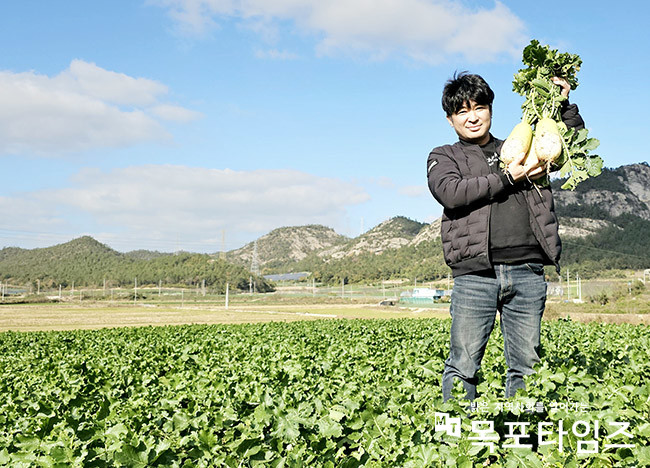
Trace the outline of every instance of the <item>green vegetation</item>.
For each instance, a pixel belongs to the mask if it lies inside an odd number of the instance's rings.
[[[414,236],[418,234],[422,228],[426,226],[426,224],[408,218],[403,216],[396,216],[381,225],[382,227],[381,231],[383,236],[393,237],[404,236]],[[367,236],[372,235],[378,228],[373,228],[364,235]]]
[[[628,188],[618,177],[625,177],[625,172],[615,169],[607,168],[603,168],[601,174],[597,177],[587,179],[581,182],[574,190],[578,193],[586,193],[590,191],[596,190],[600,191],[604,190],[614,192],[624,193],[629,191]],[[552,186],[554,190],[559,190],[566,180],[561,178],[553,181]]]
[[[595,290],[589,294],[583,294],[583,302],[574,303],[573,301],[548,301],[543,317],[550,320],[561,317],[572,317],[585,321],[603,321],[604,314],[608,315],[609,322],[620,323],[630,321],[632,315],[650,315],[650,293],[646,285],[641,280],[631,279],[614,282],[609,287]]]
[[[149,255],[141,259],[142,253],[133,256],[117,252],[91,238],[86,236],[61,245],[47,248],[30,250],[7,248],[0,250],[0,280],[25,284],[31,283],[35,285],[38,279],[42,288],[53,288],[74,286],[100,286],[106,280],[113,286],[126,286],[133,285],[136,277],[139,285],[151,284],[182,285],[192,286],[201,285],[205,282],[206,286],[217,292],[225,292],[227,282],[233,288],[248,290],[251,273],[244,268],[207,255],[184,253],[164,255]],[[257,292],[273,291],[273,285],[263,278],[253,275]]]
[[[297,263],[292,267],[296,271],[311,271],[316,281],[327,284],[344,282],[349,283],[379,282],[383,280],[403,278],[417,278],[423,281],[428,281],[445,278],[450,271],[444,262],[441,241],[437,239],[432,241],[424,241],[417,245],[408,245],[400,248],[388,249],[378,254],[371,252],[364,252],[358,255],[347,256],[339,259],[326,259],[313,255]]]
[[[650,462],[650,363],[647,358],[650,336],[646,326],[583,325],[567,321],[543,323],[543,356],[537,374],[527,379],[528,390],[511,400],[504,400],[503,382],[505,367],[498,326],[488,347],[475,412],[461,399],[442,404],[440,380],[446,354],[450,321],[401,319],[298,322],[227,326],[183,326],[64,332],[1,333],[0,367],[0,466],[22,467],[37,466],[132,467],[176,466],[271,467],[346,467],[511,466],[647,466]],[[472,425],[481,421],[494,422],[495,450],[477,440]],[[456,437],[436,428],[437,412],[460,418],[460,434]],[[523,424],[528,435],[518,441],[533,448],[511,449],[512,439],[506,438],[509,423]],[[599,445],[596,453],[578,453],[590,439]],[[625,424],[625,434],[615,435],[617,423]],[[591,428],[587,437],[576,436],[585,430],[582,421]],[[609,448],[604,444],[627,444],[631,447]],[[550,445],[538,445],[538,435]],[[560,422],[567,432],[559,435]]]
[[[575,273],[580,273],[583,278],[593,277],[605,271],[621,269],[645,269],[650,267],[650,222],[635,216],[626,214],[609,220],[615,225],[602,229],[598,233],[582,238],[575,238],[563,240],[563,246],[562,265]]]

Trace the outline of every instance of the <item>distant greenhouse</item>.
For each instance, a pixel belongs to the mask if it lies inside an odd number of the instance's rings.
[[[415,288],[411,291],[408,291],[401,293],[399,302],[403,304],[429,304],[440,301],[445,296],[450,295],[450,291],[439,289],[419,288]]]
[[[311,274],[308,272],[301,272],[297,273],[276,274],[268,275],[264,275],[264,278],[273,281],[296,281],[306,277]]]

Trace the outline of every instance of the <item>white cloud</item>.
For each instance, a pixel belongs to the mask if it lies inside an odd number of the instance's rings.
[[[463,5],[462,1],[442,0],[278,0],[271,2],[263,0],[151,0],[168,9],[170,15],[179,27],[186,32],[203,34],[225,19],[235,19],[257,31],[262,23],[267,31],[273,28],[268,25],[291,21],[298,31],[313,35],[318,38],[317,51],[322,54],[351,53],[382,59],[392,55],[404,55],[416,61],[436,63],[451,57],[459,57],[476,62],[491,61],[502,55],[518,56],[525,41],[523,21],[498,0],[492,7],[471,7]]]
[[[43,202],[30,194],[25,195],[12,197],[0,196],[0,211],[3,215],[3,221],[0,227],[0,247],[22,247],[26,248],[47,246],[71,240],[67,235],[57,235],[68,227],[67,223],[59,217],[49,204]]]
[[[369,200],[369,195],[357,185],[338,179],[321,177],[294,170],[267,170],[245,171],[221,170],[168,165],[150,165],[115,169],[107,173],[96,169],[83,169],[72,179],[70,188],[34,192],[8,199],[0,199],[0,205],[40,206],[33,217],[35,230],[40,219],[45,227],[55,221],[59,227],[66,224],[71,227],[80,219],[102,233],[116,233],[114,239],[132,239],[129,245],[119,249],[157,248],[155,242],[165,241],[169,250],[173,250],[177,238],[181,240],[181,247],[190,250],[213,251],[219,250],[222,230],[226,231],[229,242],[227,249],[232,249],[277,227],[310,224],[321,224],[341,229],[345,224],[346,208]],[[19,226],[25,213],[17,209],[4,219],[6,226]]]
[[[92,63],[85,62],[81,60],[72,60],[69,69],[60,74],[57,78],[51,81],[54,89],[58,88],[64,91],[72,90],[84,95],[120,105],[135,106],[151,105],[157,103],[159,96],[164,95],[168,92],[168,87],[151,79],[139,78],[134,78],[124,74],[106,70]]]
[[[25,154],[35,154],[41,156],[55,156],[65,153],[105,147],[122,147],[149,141],[168,141],[172,138],[159,120],[187,121],[199,117],[198,113],[160,101],[169,91],[165,85],[150,79],[132,77],[104,69],[94,64],[74,59],[68,69],[53,77],[32,72],[17,73],[9,71],[0,71],[0,153]]]
[[[155,106],[150,109],[153,114],[165,120],[184,123],[199,119],[202,115],[201,113],[184,108],[179,106],[167,104],[161,104]]]
[[[42,203],[37,199],[31,196],[21,197],[0,196],[0,210],[3,214],[3,227],[0,231],[6,227],[11,226],[13,230],[26,232],[41,231],[45,230],[50,231],[59,229],[65,225],[50,208],[47,204]]]

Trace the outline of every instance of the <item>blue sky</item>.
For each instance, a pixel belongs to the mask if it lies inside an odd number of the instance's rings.
[[[648,128],[644,113],[650,106],[647,86],[650,3],[625,1],[625,9],[603,2],[495,2],[416,0],[179,0],[47,1],[1,2],[0,8],[0,246],[45,247],[88,234],[122,252],[135,249],[206,252],[235,249],[277,227],[323,223],[352,237],[398,214],[426,223],[438,218],[442,210],[426,189],[425,162],[431,148],[457,139],[440,108],[441,87],[456,69],[483,74],[496,93],[492,134],[504,138],[520,118],[522,98],[511,91],[512,77],[521,66],[521,50],[533,38],[560,50],[579,54],[583,60],[579,86],[569,97],[578,104],[592,136],[602,140],[598,151],[608,168],[648,161],[647,148],[639,143]]]

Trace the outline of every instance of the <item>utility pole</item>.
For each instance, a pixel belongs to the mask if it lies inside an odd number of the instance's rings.
[[[251,272],[256,275],[260,274],[258,258],[257,242],[257,238],[254,242],[252,258],[251,263]]]
[[[229,283],[227,283],[226,286],[225,303],[225,309],[228,309],[229,305]]]
[[[134,304],[136,304],[137,300],[137,276],[134,281]]]
[[[580,278],[580,280],[578,282],[578,288],[580,288],[580,302],[582,302],[582,278]]]

